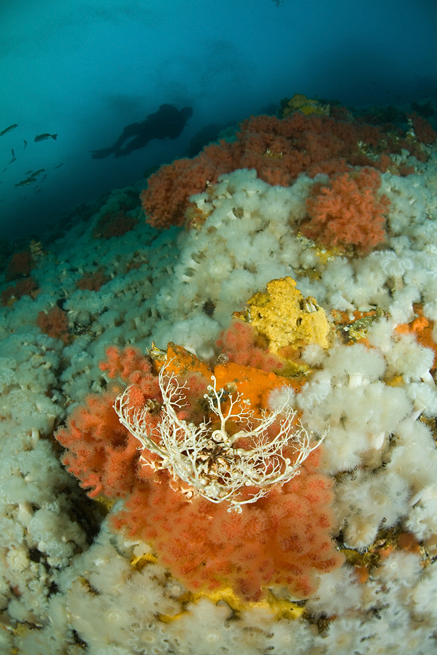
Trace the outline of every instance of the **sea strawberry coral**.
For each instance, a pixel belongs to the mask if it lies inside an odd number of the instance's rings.
[[[47,312],[41,310],[37,317],[37,324],[41,331],[53,338],[58,338],[67,343],[70,341],[70,335],[68,329],[68,321],[66,312],[56,305]]]
[[[379,173],[373,168],[367,167],[355,172],[333,175],[328,185],[317,183],[313,187],[311,196],[307,201],[309,220],[301,226],[301,230],[304,235],[321,243],[326,246],[338,246],[342,247],[355,246],[357,250],[366,253],[385,240],[386,234],[384,229],[385,217],[389,207],[389,201],[387,197],[378,195],[381,182]]]
[[[248,366],[266,371],[273,371],[277,372],[284,368],[284,364],[279,358],[264,347],[261,347],[257,341],[257,334],[255,329],[248,323],[242,320],[235,314],[229,326],[229,327],[221,333],[217,341],[217,345],[224,356],[230,361],[244,366]]]
[[[336,569],[345,560],[331,542],[330,531],[333,520],[331,509],[333,480],[317,472],[322,446],[315,449],[294,418],[267,410],[267,401],[270,391],[289,382],[273,373],[231,363],[218,365],[212,370],[182,348],[170,345],[164,362],[144,356],[135,348],[108,350],[108,363],[101,365],[110,378],[115,378],[104,396],[90,395],[84,407],[75,409],[66,427],[57,432],[56,439],[68,449],[62,460],[93,497],[125,498],[123,509],[113,514],[110,523],[113,528],[151,544],[160,561],[191,590],[207,592],[228,587],[245,600],[259,600],[272,586],[287,587],[296,596],[304,598],[313,594],[317,586],[315,574]],[[138,439],[120,422],[113,404],[125,384],[131,385],[125,396],[133,410],[126,411],[131,421],[136,413],[141,427],[153,443],[148,453],[140,452]],[[170,430],[173,445],[188,463],[194,461],[188,481],[174,478],[174,469],[163,467],[164,457],[153,450],[163,449]],[[234,505],[243,511],[228,513],[233,497],[223,498],[224,486],[232,487],[228,464],[253,485],[235,488]],[[194,469],[212,485],[216,482],[215,503],[192,484]],[[300,461],[299,476],[287,477],[300,458],[299,439],[310,452]],[[183,452],[180,445],[183,438],[192,439],[193,448]],[[208,436],[203,453],[195,440]],[[229,461],[232,445],[237,445],[234,461]],[[207,391],[212,374],[218,381]],[[140,454],[147,458],[148,466],[141,466]],[[269,491],[253,499],[259,489]],[[262,487],[269,475],[273,484]],[[176,455],[162,452],[168,459]],[[249,450],[259,447],[252,456]]]
[[[138,439],[142,446],[142,461],[154,470],[169,469],[174,481],[189,499],[196,493],[215,503],[229,500],[231,509],[241,512],[243,504],[255,502],[269,492],[274,484],[289,482],[298,472],[301,464],[321,441],[311,447],[309,434],[296,418],[296,412],[287,407],[285,403],[273,411],[262,410],[262,419],[255,419],[253,412],[249,409],[250,400],[244,401],[240,392],[234,396],[225,389],[217,389],[217,380],[213,374],[205,396],[212,419],[196,425],[179,417],[185,405],[182,392],[185,386],[181,387],[174,375],[168,374],[165,365],[160,369],[159,380],[163,402],[161,420],[154,429],[149,419],[153,407],[148,404],[139,408],[131,397],[132,388],[128,387],[116,400],[114,406],[122,424]],[[281,416],[275,436],[269,435],[269,430],[277,420]],[[230,432],[229,426],[244,425],[240,430]],[[151,453],[159,457],[150,458]]]
[[[147,187],[141,194],[142,206],[146,214],[146,219],[153,227],[166,228],[172,225],[182,226],[186,221],[186,212],[191,196],[206,191],[209,186],[216,183],[220,175],[243,168],[256,170],[258,177],[271,185],[290,186],[303,171],[311,177],[321,173],[331,175],[350,172],[352,166],[371,166],[383,171],[392,163],[389,154],[399,152],[403,148],[409,149],[409,144],[405,139],[384,134],[378,127],[353,120],[351,114],[347,121],[313,113],[306,115],[299,110],[281,119],[268,115],[253,116],[240,124],[235,141],[223,141],[208,146],[193,159],[182,159],[161,167],[157,172],[149,177]],[[364,143],[372,157],[363,152]]]

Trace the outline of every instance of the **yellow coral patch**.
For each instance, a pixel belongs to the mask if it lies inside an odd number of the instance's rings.
[[[304,94],[294,94],[294,96],[288,101],[283,110],[282,117],[283,118],[297,110],[298,110],[307,115],[313,114],[322,115],[329,115],[330,111],[329,105],[322,105],[319,101],[307,98]]]
[[[223,588],[213,592],[193,594],[193,600],[196,601],[201,598],[205,597],[215,604],[221,601],[226,603],[232,610],[243,612],[251,609],[264,607],[272,611],[277,619],[283,619],[294,620],[300,618],[305,611],[304,607],[294,602],[283,599],[276,598],[273,593],[269,591],[267,598],[262,601],[255,602],[251,601],[245,601],[238,597],[231,588]]]
[[[188,603],[196,603],[204,597],[216,605],[219,603],[226,603],[233,612],[244,612],[256,608],[264,608],[271,611],[277,620],[283,619],[292,620],[296,620],[300,618],[305,611],[305,607],[298,603],[284,599],[277,599],[270,590],[266,599],[257,602],[249,601],[245,601],[235,594],[232,588],[228,587],[211,592],[200,592],[198,593],[188,592],[179,599],[182,604],[182,611],[174,615],[159,615],[159,620],[165,623],[169,623],[180,618],[189,611],[184,607]]]
[[[330,344],[330,327],[325,312],[312,297],[304,298],[296,288],[296,283],[290,276],[268,282],[266,293],[257,293],[246,303],[250,306],[246,313],[246,319],[256,328],[259,333],[267,338],[269,342],[269,350],[274,353],[279,353],[280,350],[288,347],[299,348],[309,344],[318,344],[327,349]]]
[[[151,553],[146,553],[139,556],[135,556],[131,558],[130,563],[131,568],[137,571],[141,571],[146,565],[152,563],[154,564],[158,562],[158,558]]]

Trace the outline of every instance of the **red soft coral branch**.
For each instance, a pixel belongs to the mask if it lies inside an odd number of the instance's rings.
[[[236,318],[231,321],[229,328],[222,332],[217,342],[217,345],[225,356],[232,362],[245,366],[251,366],[266,371],[280,371],[284,366],[283,362],[277,356],[262,348],[256,344],[256,333],[253,327],[248,323]]]
[[[101,397],[93,396],[88,397],[84,406],[75,410],[69,420],[66,427],[57,431],[56,438],[61,445],[68,449],[62,460],[67,469],[81,481],[81,486],[90,490],[87,495],[94,497],[102,493],[109,498],[124,497],[131,492],[136,483],[136,470],[139,454],[137,440],[121,425],[113,408],[116,393],[108,393]]]
[[[309,597],[316,588],[315,573],[332,570],[343,563],[343,556],[335,550],[330,538],[330,531],[333,521],[330,507],[333,481],[318,473],[320,449],[313,451],[301,467],[299,475],[284,485],[274,487],[268,495],[249,505],[244,505],[242,514],[228,513],[229,503],[212,503],[199,495],[188,498],[180,491],[169,470],[140,465],[138,442],[120,423],[113,407],[116,391],[99,396],[89,396],[84,405],[74,411],[66,426],[56,433],[56,439],[68,450],[62,459],[68,470],[76,476],[91,497],[102,495],[112,498],[125,498],[124,509],[112,516],[112,527],[151,543],[163,562],[193,590],[209,590],[230,585],[247,600],[258,600],[270,585],[288,586],[299,597]],[[134,385],[130,399],[135,406],[143,405],[147,398],[154,401],[149,415],[150,431],[155,433],[161,414],[159,409],[162,398],[151,361],[134,348],[109,348],[107,361],[101,367],[109,376]],[[182,392],[188,404],[186,420],[204,421],[204,398],[206,380],[201,363],[188,353],[181,353],[181,349],[172,345],[170,367],[187,382]],[[215,367],[217,378],[229,366],[228,378],[235,380],[239,366],[229,364]],[[267,374],[249,367],[241,367],[254,384],[255,374],[275,378],[274,372]],[[247,356],[256,355],[248,335],[243,336],[247,342]],[[294,451],[286,456],[296,457]]]
[[[164,165],[148,179],[148,187],[141,193],[142,205],[149,223],[154,227],[165,228],[173,225],[182,226],[185,222],[185,214],[191,196],[206,190],[208,183],[215,183],[220,175],[242,168],[255,169],[259,177],[270,184],[288,186],[304,171],[311,177],[321,172],[329,174],[347,172],[354,166],[371,165],[382,170],[387,167],[387,151],[394,152],[399,146],[377,127],[356,122],[336,120],[327,116],[305,115],[298,111],[283,119],[265,115],[252,117],[242,122],[235,141],[230,143],[224,141],[208,146],[195,158],[178,160],[169,165]],[[361,152],[361,141],[377,149],[378,155],[371,159]],[[379,161],[381,154],[385,158],[383,163]],[[386,147],[390,140],[390,148]]]
[[[332,480],[316,472],[320,454],[314,450],[302,467],[300,476],[253,504],[244,506],[242,514],[229,514],[224,504],[213,504],[199,497],[189,502],[165,483],[137,486],[125,505],[125,509],[114,516],[113,525],[116,529],[124,528],[131,535],[153,543],[163,562],[193,590],[209,590],[230,585],[247,600],[257,600],[266,592],[262,590],[271,585],[288,585],[293,593],[301,597],[307,597],[314,593],[316,586],[314,573],[332,570],[342,564],[344,557],[334,549],[328,532],[332,524],[332,514],[329,505],[332,500]]]
[[[333,175],[328,185],[320,184],[314,184],[311,196],[307,201],[309,220],[302,225],[301,230],[304,235],[321,243],[326,246],[356,246],[359,251],[368,252],[374,247],[385,240],[386,234],[384,229],[385,215],[389,207],[389,201],[387,197],[378,195],[381,182],[379,173],[375,169],[367,167],[356,172]]]
[[[115,384],[113,390],[101,396],[91,395],[85,400],[85,404],[75,410],[69,419],[65,428],[61,428],[56,434],[56,438],[67,450],[62,460],[67,469],[80,480],[83,487],[90,490],[87,495],[94,497],[103,494],[110,498],[124,497],[131,493],[138,481],[137,473],[139,456],[138,441],[122,426],[112,405],[120,389]],[[151,361],[142,355],[139,350],[132,347],[121,350],[115,347],[107,349],[107,361],[101,364],[101,369],[106,372],[109,378],[117,378],[124,384],[134,385],[143,402],[148,398],[160,401],[160,393],[158,379],[152,370]],[[150,416],[151,423],[159,419]]]
[[[61,339],[64,343],[68,343],[70,340],[70,336],[68,328],[68,321],[66,312],[56,305],[48,311],[50,312],[41,311],[38,313],[37,320],[37,324],[41,331],[51,337]]]
[[[431,125],[426,119],[415,112],[413,112],[409,117],[413,127],[414,133],[418,141],[426,145],[432,145],[436,140],[437,136],[436,132]]]
[[[147,397],[152,398],[161,398],[158,380],[157,376],[153,373],[150,359],[145,357],[139,350],[133,347],[126,347],[123,351],[113,345],[107,349],[106,354],[107,358],[105,362],[100,363],[100,369],[106,372],[110,379],[118,378],[126,385],[138,384],[142,393]]]

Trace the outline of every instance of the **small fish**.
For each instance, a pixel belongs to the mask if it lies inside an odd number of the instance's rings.
[[[59,164],[54,168],[57,169],[63,166],[64,164],[63,162]]]
[[[16,184],[15,183],[15,187],[18,187],[31,184],[31,183],[39,181],[34,177],[33,176],[28,178],[27,178]]]
[[[35,191],[35,193],[38,193],[42,191],[42,190],[41,186],[40,188],[36,188]]]
[[[32,174],[33,173],[33,169],[28,170],[25,174],[28,175]]]
[[[2,131],[0,132],[0,136],[1,136],[11,131],[17,127],[19,125],[17,124],[13,124],[11,125]]]
[[[41,184],[47,177],[47,174],[43,175],[45,176],[40,180]]]
[[[12,160],[9,163],[9,164],[14,162],[15,160],[16,162],[15,152],[14,154],[14,149],[11,149],[12,156]]]
[[[35,177],[38,175],[39,175],[44,172],[45,172],[46,169],[40,169],[32,173],[32,176]]]
[[[23,139],[24,145],[24,149],[26,149],[27,145],[27,141]]]
[[[39,142],[51,138],[55,140],[56,140],[57,136],[57,134],[52,134],[54,135],[47,133],[42,133],[44,134],[37,135],[34,139],[35,142]]]

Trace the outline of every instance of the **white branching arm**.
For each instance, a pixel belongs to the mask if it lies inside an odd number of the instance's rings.
[[[296,418],[296,413],[285,404],[271,412],[263,411],[262,419],[255,419],[248,407],[249,401],[243,399],[241,394],[231,395],[226,393],[226,408],[223,414],[222,404],[224,392],[217,389],[214,375],[205,397],[211,412],[217,416],[220,428],[212,430],[210,422],[204,422],[199,425],[181,419],[178,415],[185,406],[183,391],[186,385],[181,385],[173,374],[167,373],[165,364],[158,375],[163,400],[161,410],[160,420],[156,428],[151,428],[150,411],[147,405],[141,409],[131,407],[129,403],[129,387],[116,400],[114,406],[121,422],[141,444],[142,458],[146,463],[156,469],[166,468],[172,473],[173,479],[188,485],[188,489],[182,488],[188,497],[198,494],[215,503],[230,501],[232,510],[241,511],[241,505],[254,502],[268,493],[273,485],[285,483],[299,473],[300,466],[314,448],[320,444],[325,435],[314,446],[310,445],[310,435]],[[232,436],[227,432],[226,425],[229,420],[246,426]],[[279,427],[274,437],[269,437],[268,428],[278,420]],[[250,448],[238,448],[238,441],[243,437]],[[252,487],[250,497],[241,496],[243,488]],[[149,460],[147,453],[153,453],[159,457],[158,462]],[[292,460],[284,455],[291,447],[295,455]]]

